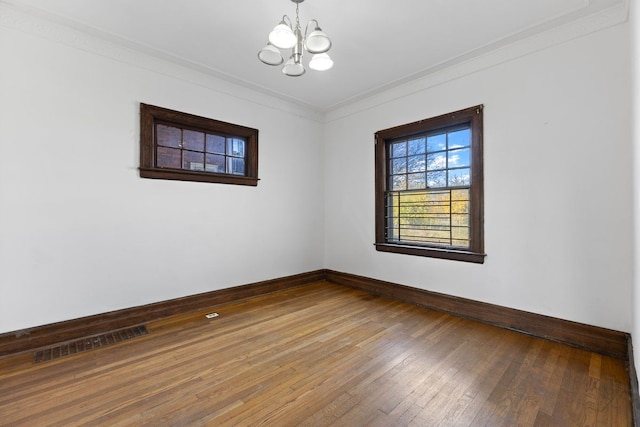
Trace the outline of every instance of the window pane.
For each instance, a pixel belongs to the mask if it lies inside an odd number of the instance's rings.
[[[466,147],[470,146],[471,140],[471,132],[469,128],[461,130],[448,133],[448,144],[449,142],[448,148],[451,149],[457,148]]]
[[[446,149],[446,134],[444,133],[442,134],[434,135],[427,137],[427,152],[441,151]]]
[[[424,173],[414,173],[408,175],[408,189],[422,189],[426,188],[426,174]]]
[[[396,191],[401,190],[406,190],[406,175],[396,175],[392,177],[392,190]]]
[[[437,170],[446,168],[446,158],[445,153],[440,153],[436,154],[427,154],[427,170]]]
[[[420,154],[425,153],[426,147],[426,141],[424,137],[417,139],[415,139],[408,141],[408,155]]]
[[[448,156],[448,166],[449,168],[470,166],[470,148],[463,148],[465,149],[460,149],[449,151]]]
[[[206,137],[206,151],[210,153],[214,153],[225,154],[225,137],[217,135],[207,134]]]
[[[426,169],[425,160],[425,156],[424,155],[420,155],[418,156],[412,156],[407,158],[408,168],[408,172],[418,172],[425,171]]]
[[[230,173],[238,175],[244,175],[244,159],[240,158],[228,158],[228,173]]]
[[[468,227],[452,227],[451,232],[452,237],[454,240],[463,241],[468,241],[469,237],[469,231]]]
[[[406,173],[406,158],[400,158],[398,159],[393,159],[392,162],[392,174],[397,174]]]
[[[437,172],[427,172],[427,186],[431,188],[446,187],[446,171],[439,171]]]
[[[157,147],[156,158],[156,166],[160,168],[170,168],[181,169],[181,150],[163,147]]]
[[[387,238],[392,240],[396,240],[398,236],[399,218],[399,212],[398,205],[400,197],[400,193],[394,193],[387,196],[387,203],[386,207],[387,213],[387,221],[386,232]]]
[[[221,155],[217,155],[207,154],[206,157],[206,171],[210,172],[225,173],[225,156]]]
[[[444,190],[417,192],[403,192],[390,194],[387,198],[387,213],[386,236],[389,241],[409,242],[447,247],[452,246],[464,248],[470,248],[470,223],[468,213],[460,213],[468,210],[468,189],[460,190]],[[410,173],[409,178],[410,187],[412,178]],[[455,194],[457,200],[453,200]]]
[[[453,214],[451,217],[452,224],[453,226],[462,227],[468,227],[469,225],[469,215],[467,214]]]
[[[469,190],[467,189],[457,189],[451,191],[451,200],[454,201],[468,201],[469,199]]]
[[[181,129],[173,127],[158,124],[156,128],[157,145],[168,147],[180,148],[182,134]]]
[[[449,186],[455,186],[470,185],[470,169],[465,168],[463,169],[457,169],[449,170]]]
[[[397,142],[392,144],[391,147],[391,157],[399,157],[406,156],[407,152],[406,141],[401,141],[403,142]]]
[[[183,161],[182,168],[185,169],[197,171],[204,171],[204,153],[200,153],[188,151],[183,151]]]
[[[227,155],[230,155],[240,157],[244,157],[244,141],[240,139],[232,138],[227,138]]]
[[[196,151],[200,151],[200,152],[204,151],[204,133],[190,130],[183,130],[183,148],[186,149]]]

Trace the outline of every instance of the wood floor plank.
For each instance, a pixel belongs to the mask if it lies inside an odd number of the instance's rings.
[[[63,426],[195,425],[418,426],[514,425],[531,426],[630,426],[632,422],[628,378],[623,361],[378,296],[325,282],[309,285],[192,312],[147,324],[149,334],[111,346],[35,365],[29,354],[0,359],[0,426],[58,425]],[[220,316],[206,320],[205,313],[217,312]]]

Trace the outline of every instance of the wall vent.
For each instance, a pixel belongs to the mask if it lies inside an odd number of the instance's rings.
[[[44,362],[102,347],[114,344],[144,335],[148,333],[145,325],[123,329],[64,343],[45,349],[34,352],[34,363]]]

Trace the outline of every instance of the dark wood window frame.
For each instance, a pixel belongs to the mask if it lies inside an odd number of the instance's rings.
[[[478,263],[483,263],[486,255],[484,251],[484,229],[483,156],[482,152],[483,142],[483,105],[479,105],[470,108],[415,122],[380,131],[375,134],[375,232],[376,238],[375,247],[379,251],[422,256]],[[471,179],[469,188],[470,208],[469,220],[470,224],[469,248],[445,247],[439,245],[419,244],[399,242],[391,242],[387,237],[387,225],[385,197],[389,184],[389,146],[392,141],[417,135],[429,133],[441,129],[446,129],[466,124],[470,126],[471,132]]]
[[[258,182],[258,130],[244,126],[228,123],[142,103],[140,107],[140,176],[144,178],[176,180],[256,186]],[[245,141],[244,174],[240,176],[236,174],[163,167],[157,166],[157,142],[156,125],[163,125],[172,126],[183,130],[200,132],[232,138],[238,138]]]

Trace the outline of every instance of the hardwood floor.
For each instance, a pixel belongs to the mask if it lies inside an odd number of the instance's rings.
[[[177,317],[147,324],[149,334],[118,344],[34,365],[32,353],[0,359],[0,426],[83,425],[223,425],[458,426],[627,426],[632,425],[628,378],[624,361],[380,297],[326,282],[319,283],[215,307]],[[215,311],[220,316],[209,320],[203,315]]]

